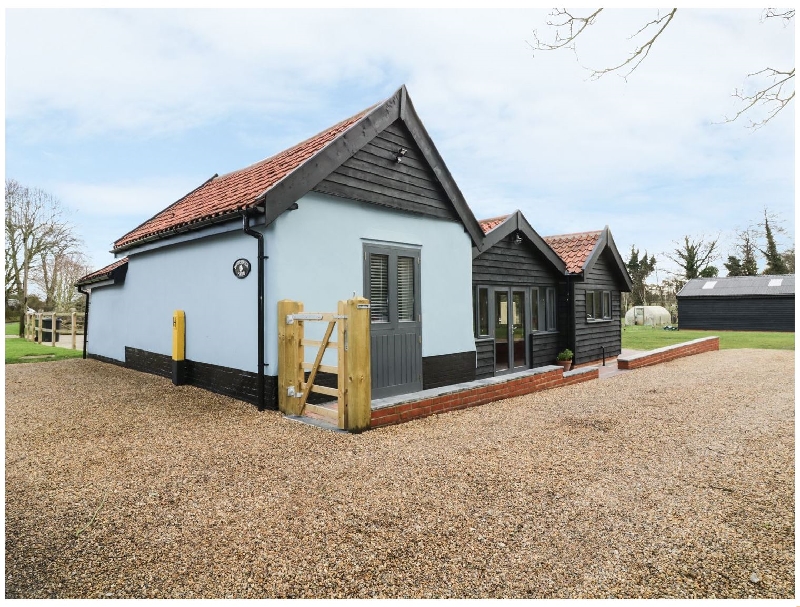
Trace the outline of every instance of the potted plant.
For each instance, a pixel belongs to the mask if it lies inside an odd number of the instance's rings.
[[[568,348],[560,352],[557,356],[557,363],[563,367],[564,372],[570,371],[572,364],[573,352]]]

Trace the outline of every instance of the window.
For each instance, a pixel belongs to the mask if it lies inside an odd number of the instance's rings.
[[[591,320],[595,319],[595,291],[586,291],[585,297],[586,307],[586,312],[587,320]]]
[[[478,291],[477,323],[479,336],[489,336],[489,303],[488,288],[479,288]]]
[[[389,322],[389,311],[388,262],[388,255],[370,254],[370,264],[369,268],[370,284],[369,294],[370,304],[370,314],[371,322]]]
[[[531,331],[539,331],[539,288],[531,288]]]
[[[420,252],[409,248],[367,244],[364,248],[364,262],[363,271],[364,283],[363,292],[370,302],[370,320],[375,330],[397,330],[401,325],[410,330],[412,324],[417,324],[421,321],[420,290]]]
[[[611,320],[611,291],[591,291],[587,290],[585,293],[586,315],[587,321]]]
[[[546,288],[546,330],[551,331],[556,329],[556,293],[555,288]]]
[[[477,300],[476,293],[477,295],[477,290],[473,288],[472,296],[473,310],[473,333],[474,337],[478,338],[478,328],[477,323],[478,315]]]
[[[398,308],[398,321],[414,321],[414,258],[398,256],[397,263],[397,286]]]

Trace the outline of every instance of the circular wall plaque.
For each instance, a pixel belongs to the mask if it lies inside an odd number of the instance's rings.
[[[250,262],[246,259],[240,258],[235,261],[233,265],[233,272],[236,277],[240,279],[246,278],[249,274],[251,270],[251,266]]]

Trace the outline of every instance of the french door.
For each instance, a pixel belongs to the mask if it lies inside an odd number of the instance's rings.
[[[422,390],[420,264],[420,249],[373,245],[364,245],[364,294],[370,301],[370,337],[372,398],[380,398]]]
[[[519,370],[527,367],[527,339],[528,329],[526,319],[526,290],[500,289],[496,287],[492,290],[494,294],[494,329],[495,351],[495,372],[499,373],[512,370]]]

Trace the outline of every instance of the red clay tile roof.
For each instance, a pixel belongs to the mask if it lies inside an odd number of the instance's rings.
[[[111,264],[91,273],[88,274],[79,279],[75,284],[80,285],[87,284],[91,282],[98,282],[110,278],[112,272],[117,269],[128,263],[128,257],[116,261]]]
[[[600,238],[602,231],[587,232],[549,236],[542,237],[545,241],[561,258],[565,263],[567,267],[567,271],[571,273],[577,273],[581,272],[586,261]]]
[[[487,219],[479,220],[480,226],[485,234],[492,230],[505,221],[510,215],[505,215]]]
[[[150,219],[119,239],[114,244],[115,250],[146,238],[183,226],[244,209],[253,205],[256,198],[306,161],[354,124],[375,106],[371,107],[280,153],[242,169],[211,179]]]

